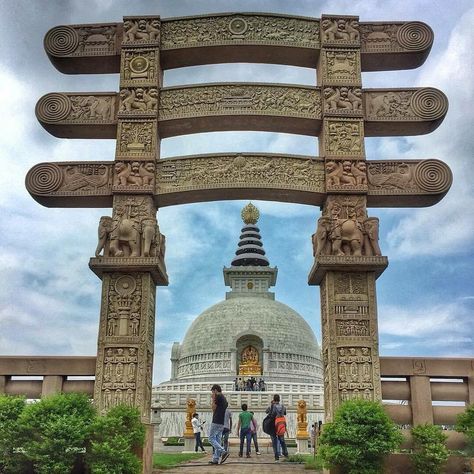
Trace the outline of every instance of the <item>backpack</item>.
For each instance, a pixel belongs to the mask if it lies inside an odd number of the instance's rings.
[[[276,436],[283,436],[286,432],[286,421],[285,416],[281,415],[283,416],[277,416],[275,419],[275,432]]]
[[[263,419],[262,426],[263,431],[267,434],[273,436],[275,435],[275,415],[270,413]]]

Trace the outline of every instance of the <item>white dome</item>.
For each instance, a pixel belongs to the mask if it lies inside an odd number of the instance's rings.
[[[255,296],[241,296],[227,299],[214,305],[203,312],[192,324],[186,334],[177,354],[177,379],[199,379],[211,376],[236,377],[238,366],[236,355],[243,344],[250,343],[259,346],[260,361],[264,370],[263,376],[279,379],[314,383],[321,381],[321,371],[320,350],[316,339],[308,323],[296,312],[286,305],[272,299]],[[265,352],[267,360],[265,367]]]

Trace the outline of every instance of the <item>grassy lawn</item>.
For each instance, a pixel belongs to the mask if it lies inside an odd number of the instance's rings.
[[[153,456],[153,467],[159,469],[169,469],[174,467],[184,462],[194,459],[198,459],[206,455],[202,453],[155,453]]]
[[[320,463],[317,458],[315,459],[312,454],[295,454],[290,456],[287,462],[304,463],[306,468],[304,469],[317,471],[322,470],[322,467]]]

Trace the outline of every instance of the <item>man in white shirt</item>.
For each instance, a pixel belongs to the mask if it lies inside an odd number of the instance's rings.
[[[196,413],[193,414],[192,423],[193,431],[196,443],[195,444],[195,452],[199,451],[198,450],[198,446],[202,450],[200,451],[205,452],[202,442],[201,437],[201,430],[203,430],[204,421],[201,423],[199,419],[199,415]]]

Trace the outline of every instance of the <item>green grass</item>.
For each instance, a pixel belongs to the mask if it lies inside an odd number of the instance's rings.
[[[153,467],[159,469],[170,469],[177,466],[181,463],[194,459],[198,459],[206,455],[203,453],[155,453],[153,456]]]

